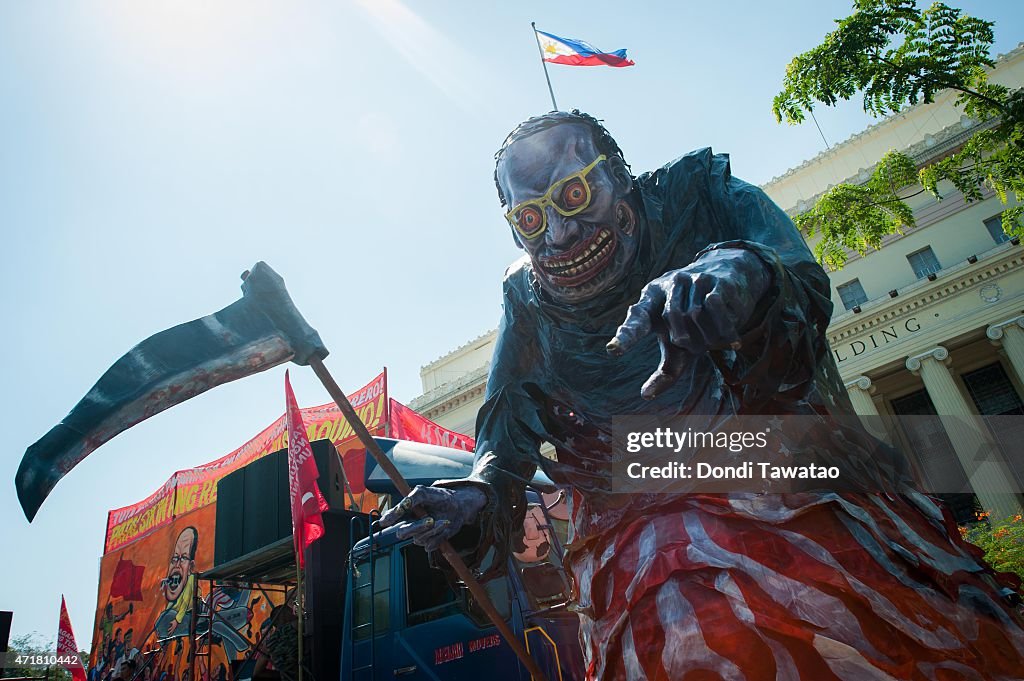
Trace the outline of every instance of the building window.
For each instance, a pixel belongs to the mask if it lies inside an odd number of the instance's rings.
[[[931,247],[929,246],[908,255],[907,259],[911,266],[917,278],[920,279],[937,272],[942,268]]]
[[[1009,241],[1011,237],[1003,230],[1002,223],[1002,212],[985,220],[984,224],[990,235],[996,244],[1000,244]]]
[[[908,455],[924,490],[941,499],[948,508],[958,524],[964,524],[976,520],[976,514],[980,509],[975,495],[971,491],[971,486],[944,427],[926,390],[921,390],[890,401],[891,410],[897,417],[897,422],[905,437],[908,448]],[[950,494],[949,490],[965,490]]]
[[[837,286],[837,291],[846,310],[850,310],[857,306],[862,304],[868,300],[867,296],[858,278],[844,284]]]
[[[1001,364],[997,362],[962,375],[963,380],[974,403],[978,410],[979,414],[989,416],[1024,415],[1024,405]]]
[[[1024,457],[1020,456],[1020,444],[1024,439],[1024,420],[1019,417],[1024,414],[1024,403],[1003,367],[1001,363],[997,362],[967,373],[961,376],[969,394],[979,413],[984,419],[999,449],[1000,456],[1006,463],[1018,486],[1024,485]]]

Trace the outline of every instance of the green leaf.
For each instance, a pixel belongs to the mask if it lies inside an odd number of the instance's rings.
[[[973,120],[998,123],[974,133],[955,154],[919,169],[908,156],[894,152],[884,155],[865,185],[840,185],[827,190],[810,210],[794,219],[797,225],[809,236],[821,236],[815,248],[818,259],[830,268],[842,268],[851,252],[863,253],[881,246],[883,237],[914,226],[913,211],[900,197],[917,184],[941,200],[939,184],[947,180],[970,202],[983,199],[986,186],[1005,204],[1024,199],[1024,94],[987,81],[987,69],[992,67],[993,23],[966,14],[939,1],[922,10],[911,0],[855,0],[852,15],[836,21],[836,29],[825,35],[820,45],[794,58],[786,68],[782,89],[774,98],[772,108],[777,121],[798,125],[817,104],[831,105],[861,95],[865,111],[879,117],[899,112],[914,104],[932,102],[939,93],[950,88],[959,93],[955,103]],[[1021,209],[1016,207],[1005,210],[1014,230],[1020,230]]]

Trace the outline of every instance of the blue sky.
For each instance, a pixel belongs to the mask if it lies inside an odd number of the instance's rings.
[[[702,145],[731,153],[736,175],[760,184],[820,152],[823,144],[813,125],[777,126],[769,108],[790,57],[817,44],[835,18],[849,14],[848,2],[798,0],[782,3],[653,2],[635,6],[597,0],[586,3],[365,0],[361,2],[0,2],[0,225],[7,262],[0,275],[7,330],[0,338],[4,388],[0,396],[0,426],[9,443],[0,457],[0,478],[7,480],[0,508],[6,559],[0,566],[0,609],[15,610],[13,632],[54,636],[62,591],[82,646],[90,640],[106,511],[144,498],[174,471],[220,457],[251,437],[283,411],[283,367],[211,392],[127,431],[91,456],[60,483],[30,526],[14,497],[13,477],[25,448],[56,423],[119,355],[154,332],[219,309],[239,297],[239,273],[264,259],[283,275],[298,306],[333,351],[327,363],[341,384],[353,391],[388,366],[392,395],[406,402],[420,393],[419,367],[496,325],[502,271],[519,254],[502,219],[491,178],[494,151],[515,123],[551,108],[529,21],[552,33],[586,40],[606,50],[628,47],[633,69],[551,67],[551,79],[561,108],[577,107],[603,118],[636,172],[651,169]],[[1024,36],[1024,5],[992,1],[960,3],[969,13],[997,21],[996,53],[1010,51]],[[817,114],[829,142],[839,142],[869,123],[857,103]],[[291,376],[301,405],[328,401],[309,370],[297,369]]]

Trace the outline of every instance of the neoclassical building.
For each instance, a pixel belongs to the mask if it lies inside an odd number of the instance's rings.
[[[943,492],[948,490],[950,477],[961,478],[960,494],[947,497],[960,519],[968,519],[977,505],[1000,517],[1019,512],[1024,477],[1024,419],[998,418],[981,422],[980,416],[1024,416],[1024,247],[1001,231],[1000,214],[1004,207],[993,194],[969,204],[950,186],[945,186],[941,202],[925,192],[908,199],[915,211],[916,228],[885,239],[881,249],[862,256],[854,253],[842,269],[830,272],[835,308],[828,333],[832,351],[855,408],[878,435],[912,453],[914,472],[924,481],[942,479]],[[804,211],[828,188],[840,182],[863,182],[882,155],[892,148],[906,152],[921,165],[953,153],[978,126],[953,105],[955,93],[945,92],[931,105],[919,105],[883,120],[765,184],[762,188],[792,216]],[[410,406],[448,428],[472,434],[496,337],[493,330],[421,368],[423,392]],[[990,79],[1012,87],[1024,86],[1024,44],[999,59]],[[1002,445],[1002,452],[979,457],[994,442]],[[907,187],[904,192],[908,197],[921,188]]]

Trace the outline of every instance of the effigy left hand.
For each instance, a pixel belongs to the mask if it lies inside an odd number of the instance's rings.
[[[698,260],[686,267],[666,273],[645,286],[638,301],[628,309],[626,318],[606,347],[609,354],[620,357],[631,349],[641,340],[652,333],[657,335],[661,351],[661,362],[640,390],[644,399],[653,399],[670,387],[679,378],[689,358],[711,350],[740,349],[742,335],[749,327],[759,303],[771,284],[771,273],[766,264],[753,252],[737,248],[708,251]]]

